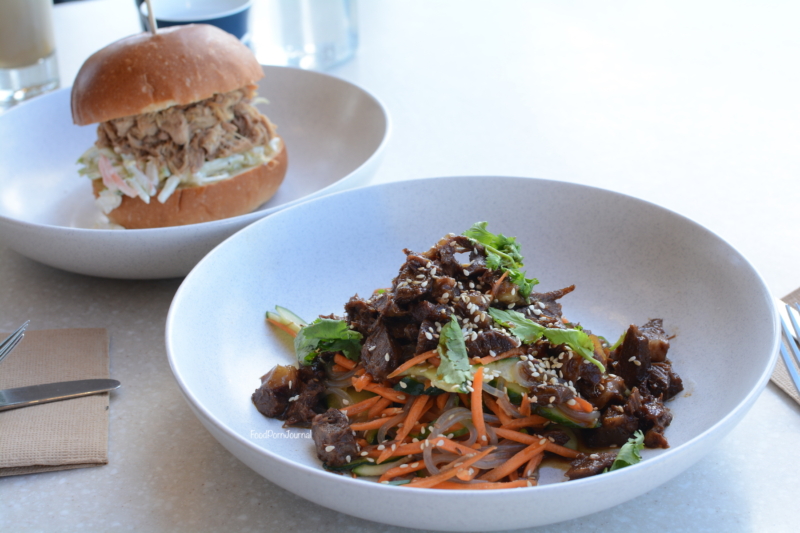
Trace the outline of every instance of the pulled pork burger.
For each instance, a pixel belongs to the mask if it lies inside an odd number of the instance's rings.
[[[230,34],[210,25],[184,25],[132,36],[114,43],[92,55],[80,69],[71,92],[72,120],[79,125],[99,123],[96,143],[79,158],[80,173],[92,179],[95,201],[111,222],[130,229],[183,225],[222,219],[251,212],[274,195],[286,174],[287,152],[273,124],[252,105],[258,102],[255,83],[265,75],[251,51]]]

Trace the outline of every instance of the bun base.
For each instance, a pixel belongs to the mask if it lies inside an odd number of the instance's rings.
[[[194,187],[177,188],[163,205],[155,196],[148,204],[137,197],[123,196],[121,204],[107,215],[110,221],[127,229],[143,229],[185,225],[213,221],[249,213],[267,201],[273,196],[284,179],[288,164],[287,149],[283,146],[280,152],[269,162],[236,175],[231,178],[212,184]],[[105,188],[100,178],[93,181],[95,198]]]

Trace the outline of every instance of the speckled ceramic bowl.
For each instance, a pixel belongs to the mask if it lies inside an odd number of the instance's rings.
[[[275,123],[286,144],[289,160],[288,174],[275,196],[252,213],[217,221],[174,227],[132,230],[97,229],[96,222],[101,212],[95,207],[90,181],[78,175],[77,159],[96,141],[96,125],[80,127],[73,125],[70,114],[70,88],[38,97],[0,115],[0,240],[21,254],[54,267],[87,275],[127,279],[148,279],[184,276],[211,249],[243,227],[274,212],[314,197],[366,184],[380,164],[390,131],[389,114],[378,99],[360,87],[330,75],[286,67],[264,66],[265,77],[259,82],[259,93],[271,102],[261,110]]]
[[[320,505],[367,519],[406,527],[458,531],[480,531],[528,527],[561,521],[603,510],[642,494],[684,471],[713,449],[749,409],[765,385],[775,362],[778,334],[772,298],[753,266],[726,242],[694,222],[655,205],[619,194],[579,185],[534,179],[495,177],[455,177],[402,182],[348,191],[290,208],[258,222],[231,237],[202,260],[181,285],[169,313],[166,332],[167,349],[174,374],[194,413],[215,437],[238,458],[271,481]],[[259,377],[275,365],[293,362],[293,351],[285,335],[266,326],[263,314],[278,303],[305,317],[341,312],[343,304],[354,294],[366,295],[389,284],[404,260],[403,247],[422,252],[447,232],[459,233],[485,219],[491,231],[519,237],[529,276],[538,277],[542,292],[575,283],[577,290],[562,300],[565,316],[609,338],[616,338],[627,326],[660,317],[673,338],[670,356],[687,389],[669,404],[675,418],[666,433],[672,447],[666,450],[645,450],[643,462],[615,472],[581,480],[511,490],[478,492],[413,489],[377,484],[324,472],[315,456],[308,430],[282,430],[280,421],[263,418],[251,404],[250,395],[260,384]]]

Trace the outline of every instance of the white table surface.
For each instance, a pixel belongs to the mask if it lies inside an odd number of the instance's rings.
[[[800,95],[800,5],[794,2],[673,1],[669,2],[577,1],[362,1],[358,8],[362,42],[355,59],[329,72],[363,86],[381,98],[393,117],[392,139],[374,183],[432,176],[465,175],[505,175],[550,178],[601,187],[649,200],[698,221],[726,239],[747,256],[778,298],[800,286]],[[0,479],[0,531],[400,531],[394,528],[339,514],[290,494],[255,474],[220,446],[192,415],[169,372],[163,339],[166,313],[181,280],[123,281],[90,278],[45,267],[0,246],[0,330],[10,331],[25,318],[37,329],[105,326],[111,333],[111,374],[124,385],[111,399],[108,466]],[[800,408],[771,383],[741,424],[708,456],[693,468],[642,497],[599,514],[544,528],[536,531],[796,531],[800,473],[794,451],[800,439]],[[139,29],[132,0],[95,0],[57,5],[55,19],[62,86],[69,86],[84,59],[93,51]]]

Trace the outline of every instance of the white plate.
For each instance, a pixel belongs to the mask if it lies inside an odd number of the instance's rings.
[[[93,230],[98,212],[95,208],[89,180],[78,175],[76,160],[96,139],[96,125],[80,127],[73,125],[70,112],[70,89],[64,89],[32,100],[0,116],[0,237],[7,246],[37,261],[69,271],[103,277],[139,279],[184,276],[212,248],[249,223],[303,200],[363,184],[372,176],[379,165],[389,133],[389,114],[377,99],[360,87],[329,75],[292,68],[264,66],[265,77],[259,84],[259,94],[272,102],[264,109],[286,142],[289,158],[288,173],[276,196],[255,212],[224,220],[186,226],[143,230]]]
[[[480,531],[529,527],[562,521],[606,509],[644,493],[682,472],[708,452],[743,416],[765,386],[776,359],[778,329],[772,297],[754,268],[726,242],[696,223],[657,206],[624,195],[574,184],[522,178],[460,177],[393,183],[343,192],[284,210],[239,232],[205,257],[183,282],[171,305],[166,328],[167,350],[172,369],[189,404],[206,428],[233,454],[268,479],[294,493],[326,507],[371,520],[407,527],[460,531]],[[405,258],[403,248],[423,252],[447,232],[460,233],[482,219],[489,222],[489,230],[519,237],[529,276],[540,279],[539,291],[553,290],[575,283],[578,289],[561,301],[566,316],[609,338],[616,338],[628,326],[662,316],[666,329],[676,335],[669,354],[687,389],[669,404],[675,419],[665,434],[672,447],[666,450],[645,450],[643,463],[587,479],[528,488],[476,493],[414,489],[377,484],[324,472],[315,456],[312,440],[279,436],[306,436],[310,430],[283,430],[279,421],[265,418],[253,407],[249,396],[260,384],[259,377],[276,365],[293,362],[293,352],[285,335],[265,325],[264,312],[282,304],[310,320],[320,314],[341,313],[344,303],[354,294],[366,295],[389,284]]]

